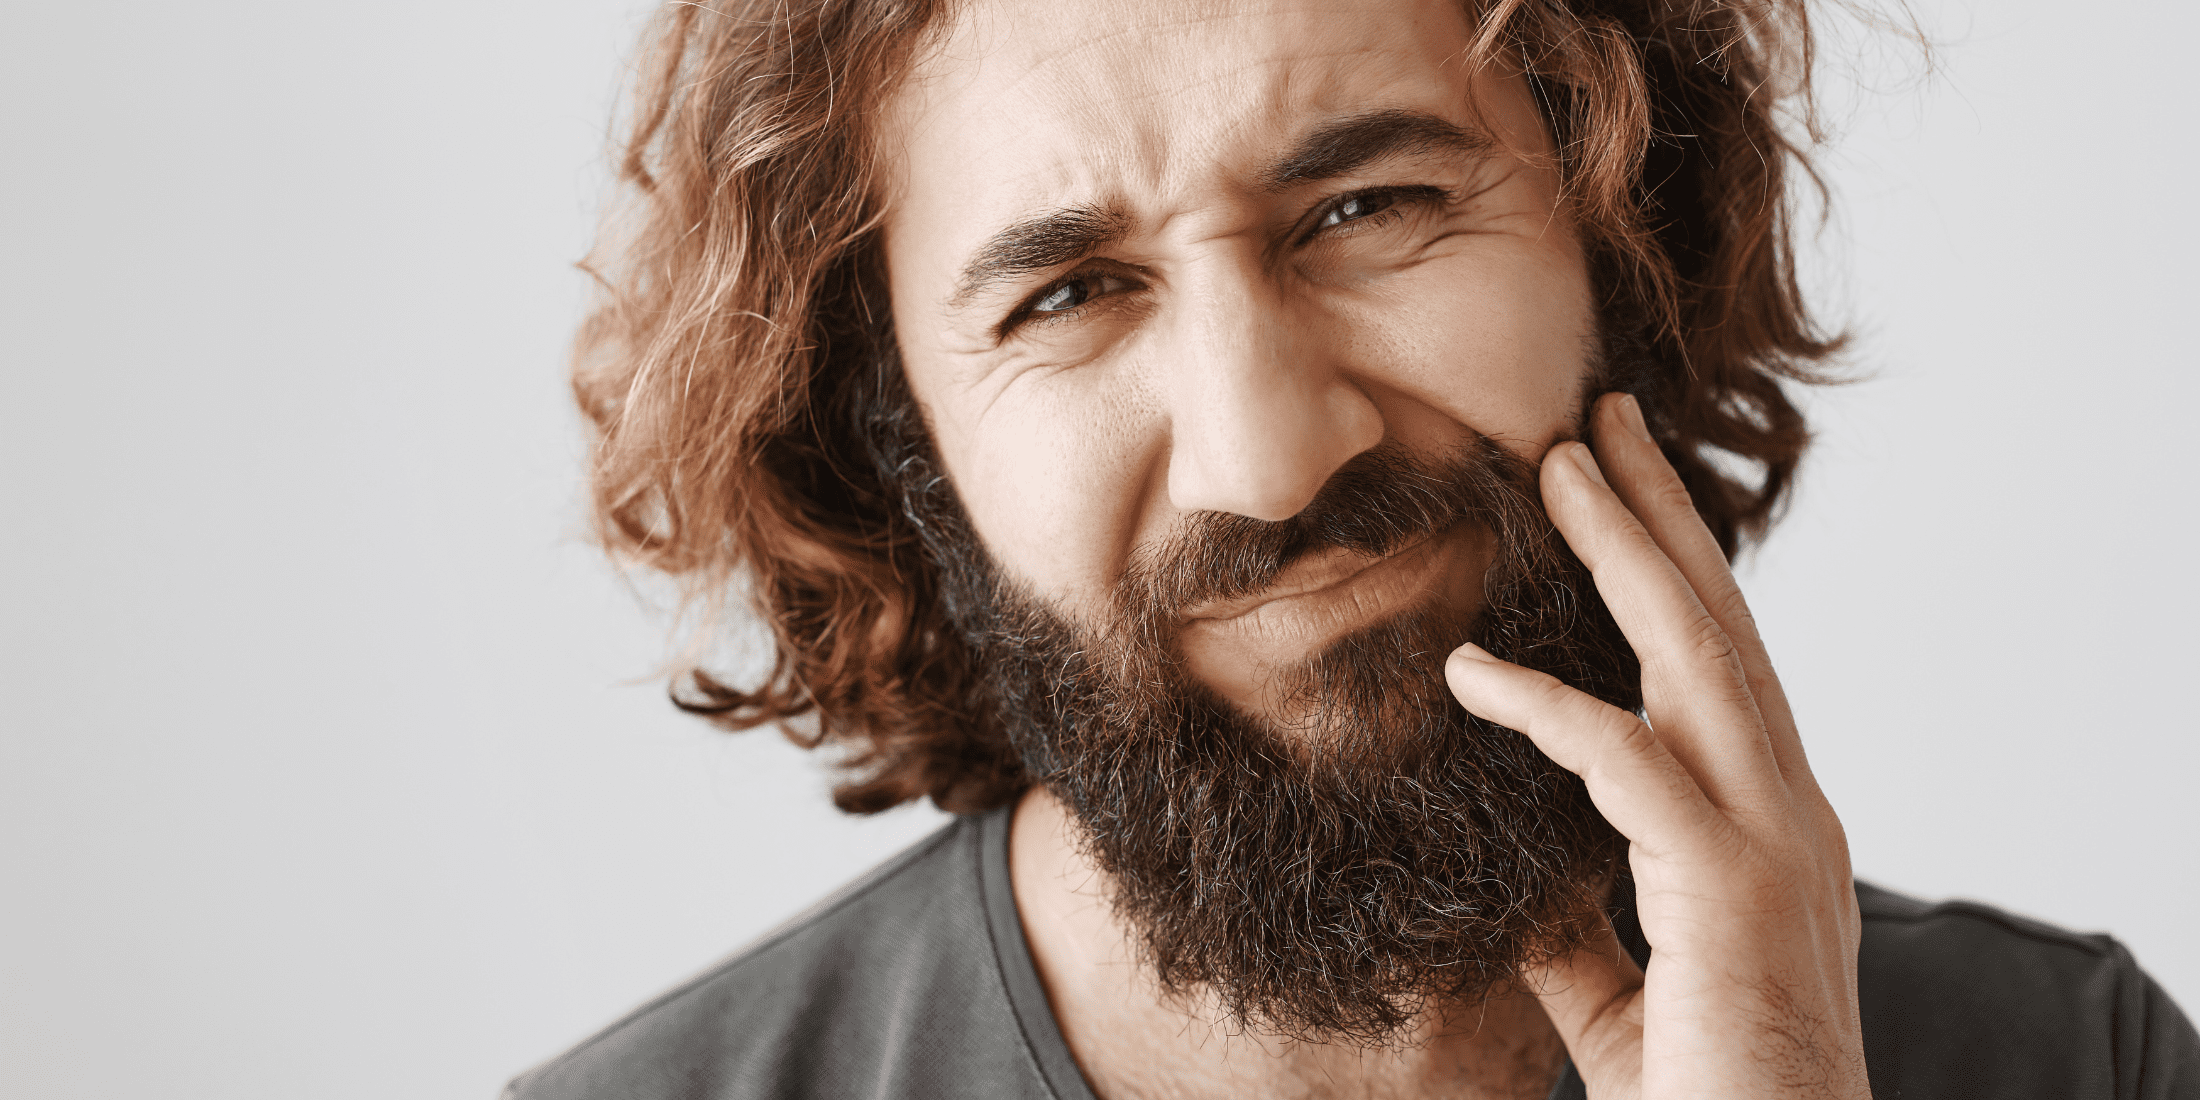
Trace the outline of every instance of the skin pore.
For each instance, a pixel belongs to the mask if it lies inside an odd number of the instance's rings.
[[[1073,620],[1097,620],[1126,563],[1198,511],[1276,520],[1297,514],[1345,461],[1386,441],[1433,456],[1481,433],[1533,460],[1577,422],[1594,330],[1588,275],[1546,158],[1550,147],[1524,79],[1465,67],[1469,28],[1455,2],[1050,4],[979,0],[964,6],[896,101],[886,126],[887,250],[895,323],[909,380],[971,523],[1000,567]],[[1101,1096],[1543,1096],[1563,1057],[1557,1033],[1532,995],[1499,997],[1426,1022],[1400,1050],[1294,1043],[1222,1025],[1213,1006],[1166,1001],[1144,975],[1054,797],[1036,789],[1016,810],[1011,873],[1036,962],[1069,1045]],[[1454,528],[1375,560],[1340,550],[1308,555],[1255,598],[1188,610],[1176,635],[1190,672],[1239,707],[1279,722],[1272,675],[1344,633],[1429,600],[1471,612],[1494,549],[1487,532]]]
[[[969,0],[958,5],[880,119],[884,236],[894,321],[907,379],[970,524],[1001,572],[1070,622],[1099,623],[1125,570],[1203,511],[1278,521],[1298,514],[1351,458],[1385,443],[1426,459],[1484,436],[1539,467],[1543,504],[1640,658],[1647,719],[1464,644],[1443,668],[1452,696],[1582,778],[1598,812],[1626,839],[1642,929],[1656,952],[1645,972],[1610,937],[1522,975],[1520,995],[1431,1008],[1399,1049],[1287,1041],[1225,1024],[1202,996],[1164,997],[1147,977],[1068,813],[1041,788],[1018,804],[1010,844],[1011,881],[1038,969],[1071,1051],[1101,1097],[1544,1096],[1566,1053],[1597,1096],[1868,1096],[1854,988],[1859,922],[1840,825],[1807,768],[1793,718],[1724,558],[1629,397],[1603,397],[1590,418],[1596,453],[1574,442],[1595,332],[1591,285],[1525,79],[1464,64],[1470,29],[1454,0],[1123,0],[1102,5]],[[1485,533],[1452,528],[1378,558],[1324,551],[1291,563],[1266,594],[1181,614],[1172,639],[1193,677],[1272,729],[1299,725],[1276,708],[1275,676],[1328,641],[1419,602],[1469,614],[1493,551]]]

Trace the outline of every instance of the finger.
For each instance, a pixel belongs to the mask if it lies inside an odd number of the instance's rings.
[[[1731,642],[1683,576],[1606,483],[1587,447],[1574,442],[1552,446],[1541,469],[1543,491],[1551,520],[1593,574],[1596,587],[1643,664],[1644,706],[1661,739],[1717,804],[1728,807],[1786,797],[1744,670]]]
[[[1599,913],[1600,929],[1583,948],[1523,971],[1523,980],[1551,1020],[1591,1095],[1632,1095],[1637,1091],[1642,1065],[1642,971],[1622,947],[1607,917]]]
[[[1718,847],[1729,825],[1688,772],[1641,719],[1542,673],[1499,660],[1470,643],[1455,650],[1444,665],[1447,683],[1462,706],[1476,715],[1524,734],[1561,767],[1581,776],[1598,811],[1646,857],[1679,859]]]
[[[1595,454],[1615,492],[1686,579],[1701,602],[1733,642],[1753,696],[1766,722],[1775,754],[1784,776],[1808,775],[1791,711],[1747,603],[1721,548],[1704,523],[1679,476],[1651,436],[1633,395],[1614,393],[1599,399],[1594,422]]]

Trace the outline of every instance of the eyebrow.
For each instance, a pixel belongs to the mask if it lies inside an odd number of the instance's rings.
[[[1087,205],[1060,209],[1020,221],[994,234],[980,247],[962,271],[949,305],[960,308],[997,284],[1078,260],[1123,237],[1130,227],[1130,218],[1121,212]]]
[[[1404,109],[1385,109],[1334,120],[1303,136],[1293,148],[1261,171],[1259,178],[1265,191],[1279,192],[1308,183],[1344,176],[1374,162],[1397,157],[1434,154],[1477,157],[1496,145],[1488,136],[1426,112]],[[951,308],[962,309],[994,287],[1037,272],[1075,262],[1126,236],[1132,220],[1123,212],[1087,204],[1059,209],[1018,221],[989,237],[965,264],[948,303]]]
[[[1496,145],[1487,135],[1426,112],[1403,109],[1386,109],[1335,120],[1304,136],[1295,148],[1263,170],[1260,178],[1267,191],[1281,191],[1307,183],[1345,176],[1371,163],[1391,158],[1434,154],[1467,157],[1483,155]]]

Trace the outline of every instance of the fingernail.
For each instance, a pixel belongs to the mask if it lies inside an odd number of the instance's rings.
[[[1569,445],[1573,452],[1573,459],[1585,475],[1601,486],[1609,488],[1609,484],[1602,474],[1590,449],[1584,445],[1576,443]]]
[[[1460,658],[1485,663],[1493,663],[1497,660],[1486,651],[1478,646],[1471,643],[1466,643],[1455,649],[1450,656],[1454,658]]]
[[[1632,395],[1623,395],[1619,403],[1622,418],[1630,430],[1643,442],[1655,442],[1648,430],[1637,399]]]

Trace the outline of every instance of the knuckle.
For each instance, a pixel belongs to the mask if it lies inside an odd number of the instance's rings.
[[[1531,672],[1527,687],[1533,702],[1543,709],[1562,711],[1579,693],[1555,677],[1544,672]]]
[[[1688,652],[1706,663],[1724,665],[1737,660],[1739,656],[1731,635],[1721,625],[1719,621],[1707,612],[1692,622],[1683,640]]]
[[[1603,710],[1596,716],[1599,720],[1599,741],[1614,758],[1654,758],[1659,754],[1661,747],[1654,732],[1648,724],[1630,714],[1600,704]]]
[[[1645,523],[1631,512],[1623,512],[1617,522],[1619,537],[1622,542],[1638,551],[1649,551],[1662,555],[1655,538]]]
[[[1678,474],[1668,466],[1654,474],[1648,493],[1650,507],[1662,513],[1695,515],[1695,507],[1691,496]]]
[[[1628,560],[1646,549],[1655,550],[1656,544],[1646,525],[1630,510],[1621,505],[1614,505],[1606,516],[1606,521],[1586,527],[1577,533],[1569,533],[1568,540],[1592,571]]]
[[[1704,602],[1718,621],[1727,625],[1729,632],[1739,629],[1754,630],[1755,622],[1754,617],[1741,590],[1729,575]]]

